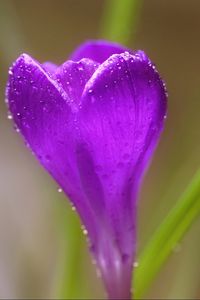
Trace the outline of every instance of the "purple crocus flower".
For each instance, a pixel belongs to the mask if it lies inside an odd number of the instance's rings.
[[[110,299],[129,299],[131,295],[131,276],[136,246],[136,213],[138,189],[143,175],[158,141],[166,113],[166,98],[165,87],[154,66],[143,51],[133,52],[119,45],[103,41],[90,41],[80,46],[63,65],[57,66],[48,62],[41,64],[26,54],[22,54],[9,70],[9,78],[6,92],[9,109],[16,125],[28,145],[41,163],[61,187],[76,208],[89,235],[90,247],[99,267]]]

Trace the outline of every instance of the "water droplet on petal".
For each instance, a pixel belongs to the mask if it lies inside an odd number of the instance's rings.
[[[88,232],[84,225],[81,225],[81,229],[82,229],[84,235],[87,235],[88,233]]]
[[[61,193],[62,193],[63,190],[60,188],[58,188],[58,192]]]
[[[139,266],[139,264],[136,260],[133,264],[134,269],[135,268]]]
[[[83,231],[84,236],[85,235],[89,234],[88,233],[88,232],[85,228]]]
[[[82,66],[78,67],[79,72],[80,71],[83,71],[84,70]]]
[[[76,211],[76,208],[73,204],[71,208],[72,208],[72,211]]]

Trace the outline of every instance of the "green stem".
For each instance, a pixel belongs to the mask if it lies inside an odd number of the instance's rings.
[[[103,18],[101,34],[102,38],[103,38],[124,44],[127,44],[130,38],[133,39],[133,35],[137,25],[139,15],[139,11],[141,7],[142,1],[136,0],[107,0]]]
[[[139,267],[135,271],[134,279],[135,295],[136,299],[140,299],[146,291],[165,262],[169,256],[173,251],[175,246],[179,243],[193,223],[196,221],[200,214],[200,172],[199,170],[189,186],[185,192],[181,197],[175,206],[171,211],[155,233],[139,259]]]
[[[83,247],[83,241],[84,239],[80,223],[78,216],[69,209],[65,203],[61,203],[61,208],[59,204],[59,214],[58,216],[61,222],[61,231],[60,229],[61,237],[61,254],[59,260],[59,265],[58,276],[56,284],[55,296],[59,299],[73,299],[79,297],[81,291],[80,286],[82,274],[81,260]]]

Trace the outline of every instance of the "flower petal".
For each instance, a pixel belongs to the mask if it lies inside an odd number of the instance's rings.
[[[79,170],[77,166],[77,156],[79,156],[76,138],[78,134],[76,122],[77,116],[73,109],[73,100],[69,92],[64,83],[64,75],[59,72],[66,69],[62,67],[55,75],[60,75],[60,80],[54,80],[45,72],[44,67],[27,55],[21,55],[10,70],[10,75],[7,88],[7,95],[9,107],[15,122],[29,146],[42,164],[54,178],[73,202],[77,209],[81,217],[83,222],[87,227],[91,237],[94,242],[96,234],[95,217],[96,209],[101,205],[94,201],[91,207],[91,200],[88,199],[82,186],[83,184],[79,174]],[[78,75],[77,69],[71,62],[66,66],[71,68],[73,80],[77,79],[77,89],[79,89],[79,79],[83,77]],[[91,67],[89,71],[85,70],[84,80],[91,75]],[[94,175],[91,182],[97,189],[98,183]],[[84,62],[81,62],[78,67],[82,66]],[[99,198],[100,196],[100,187],[99,189]]]
[[[50,75],[54,74],[56,70],[58,67],[57,65],[51,62],[44,62],[42,65],[42,66],[47,73],[49,73],[49,75]]]
[[[81,96],[84,89],[85,85],[87,82],[99,65],[99,64],[89,59],[85,58],[84,58],[77,62],[69,61],[68,61],[63,64],[59,67],[57,69],[54,75],[54,78],[57,82],[66,92],[67,93],[70,100],[74,105],[73,104],[74,109],[78,109],[81,101]]]
[[[70,58],[74,61],[78,61],[83,58],[88,58],[99,63],[102,63],[112,55],[115,54],[119,54],[129,50],[122,46],[116,43],[100,40],[94,41],[96,40],[91,40],[84,43],[76,49],[73,53]]]
[[[109,244],[120,252],[121,262],[125,258],[131,261],[135,250],[135,230],[136,194],[138,190],[138,186],[147,164],[157,143],[160,133],[163,127],[163,122],[166,111],[166,97],[164,85],[153,65],[141,50],[133,55],[126,52],[122,54],[118,54],[111,57],[100,66],[87,83],[83,93],[82,106],[79,116],[81,135],[81,139],[85,143],[85,147],[93,159],[94,170],[98,175],[104,191],[106,222],[105,227],[110,238],[106,245],[106,249],[98,249],[100,256],[102,251],[108,251]],[[103,243],[99,243],[101,248]]]

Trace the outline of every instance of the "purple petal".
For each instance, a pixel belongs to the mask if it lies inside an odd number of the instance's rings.
[[[125,259],[128,265],[131,264],[135,250],[135,229],[136,195],[138,191],[138,185],[149,161],[156,145],[161,131],[163,127],[163,122],[166,112],[166,99],[165,88],[155,68],[143,52],[140,51],[132,55],[127,52],[119,55],[114,55],[101,65],[93,75],[88,82],[83,93],[82,108],[79,118],[82,142],[85,142],[85,147],[90,154],[96,167],[94,170],[98,175],[104,192],[104,200],[106,204],[105,213],[105,221],[104,226],[110,241],[105,244],[99,241],[99,247],[96,251],[98,256],[103,257],[112,257],[115,250],[118,257],[118,266],[108,260],[103,265],[100,258],[99,263],[106,281],[117,276],[117,268],[123,267]]]
[[[79,150],[77,146],[76,138],[77,134],[76,119],[76,100],[72,99],[69,90],[74,88],[75,80],[77,84],[77,89],[74,93],[80,93],[85,83],[91,75],[92,70],[91,61],[87,70],[88,60],[84,66],[84,60],[79,63],[74,63],[70,62],[59,68],[56,74],[58,80],[53,80],[44,70],[40,64],[27,55],[21,55],[10,70],[10,75],[7,90],[7,97],[9,101],[9,108],[13,116],[16,125],[21,132],[29,146],[40,161],[43,166],[47,169],[73,202],[82,218],[82,220],[87,227],[93,240],[95,240],[96,232],[96,227],[94,223],[96,220],[94,209],[95,201],[92,207],[83,190],[78,168],[77,167],[77,154]],[[65,67],[71,70],[71,74],[67,73],[66,76],[70,76],[72,81],[69,86],[64,84],[65,77]],[[83,70],[78,70],[79,67],[84,68],[84,75],[82,75]],[[95,176],[93,176],[93,183],[95,180]],[[84,80],[82,85],[81,80]]]
[[[46,62],[42,64],[42,66],[46,72],[50,74],[50,75],[55,73],[55,72],[58,67],[57,65],[51,62]]]
[[[112,55],[115,54],[119,54],[124,52],[125,51],[129,51],[128,49],[116,43],[106,41],[102,40],[94,41],[96,40],[92,40],[84,43],[76,49],[73,53],[70,58],[74,61],[78,61],[82,59],[83,58],[88,58],[99,63],[102,63]]]
[[[69,61],[66,62],[58,68],[54,74],[54,78],[57,82],[66,92],[72,103],[74,103],[74,108],[79,106],[80,104],[82,93],[87,82],[99,65],[99,64],[89,59],[85,58],[84,58],[77,62]]]

